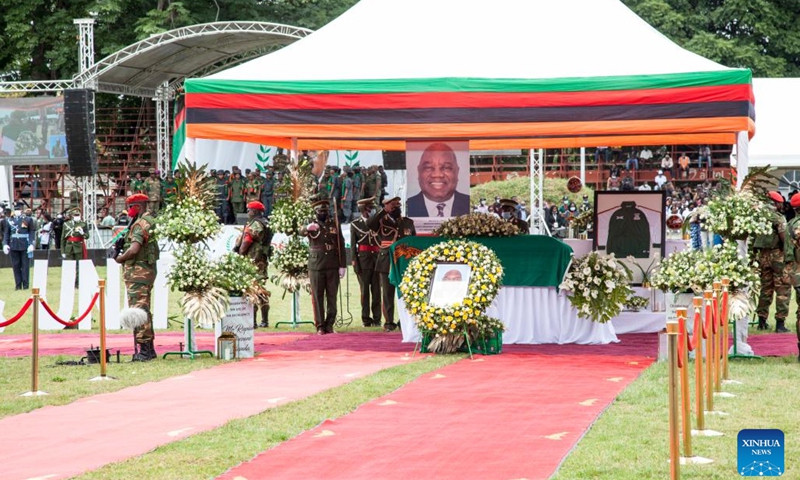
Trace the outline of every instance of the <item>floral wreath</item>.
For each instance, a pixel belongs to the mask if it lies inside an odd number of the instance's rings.
[[[405,271],[399,288],[408,310],[414,318],[418,328],[423,334],[430,333],[436,336],[462,333],[466,327],[473,336],[486,336],[497,330],[503,331],[503,325],[498,319],[487,317],[484,313],[497,295],[502,285],[503,268],[496,254],[489,248],[479,243],[462,240],[452,240],[434,245],[423,251],[411,261]],[[446,307],[429,305],[429,292],[436,265],[441,262],[469,264],[471,271],[467,295],[462,302]]]

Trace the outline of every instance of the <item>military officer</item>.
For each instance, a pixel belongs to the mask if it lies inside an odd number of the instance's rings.
[[[146,193],[146,184],[142,177],[141,172],[137,172],[134,178],[131,182],[131,194],[140,193]]]
[[[501,199],[500,201],[502,218],[507,222],[511,223],[519,228],[521,234],[529,234],[529,227],[526,221],[518,218],[518,202],[511,199]]]
[[[369,219],[367,223],[371,231],[375,232],[380,249],[376,262],[375,270],[379,277],[381,292],[381,302],[384,319],[384,331],[392,331],[396,329],[398,325],[394,322],[395,288],[389,281],[390,262],[390,246],[395,242],[405,237],[416,235],[414,221],[402,215],[399,196],[384,200],[383,209]]]
[[[133,326],[136,350],[131,361],[148,361],[157,357],[154,345],[154,333],[152,325],[152,314],[150,306],[152,289],[157,273],[157,261],[159,257],[159,250],[157,242],[153,235],[155,220],[147,209],[149,198],[143,194],[135,194],[127,197],[128,215],[132,223],[126,234],[122,253],[115,258],[116,263],[123,264],[123,279],[126,285],[129,308],[124,310],[120,315],[123,325]]]
[[[241,235],[237,240],[234,251],[241,255],[247,256],[252,259],[259,271],[259,280],[262,285],[266,285],[268,278],[268,265],[270,249],[273,234],[269,227],[267,220],[263,216],[265,209],[264,205],[258,201],[252,201],[247,204],[248,221]],[[261,324],[257,324],[257,308],[254,309],[254,328],[260,327],[269,328],[269,303],[260,305],[262,319]]]
[[[87,223],[81,220],[81,213],[80,209],[76,208],[70,211],[71,217],[68,221],[64,222],[61,237],[61,242],[62,258],[66,260],[73,260],[77,261],[88,258],[85,240],[88,238],[89,230]],[[76,271],[75,286],[79,286],[79,264],[76,264]]]
[[[374,205],[374,198],[360,199],[357,203],[361,215],[351,223],[350,231],[351,235],[351,252],[352,264],[360,285],[361,301],[361,313],[362,323],[364,327],[376,326],[381,327],[381,304],[379,275],[375,271],[375,265],[380,248],[377,240],[376,233],[371,230],[367,223],[372,214]]]
[[[160,208],[161,200],[161,183],[159,177],[159,171],[153,168],[149,168],[149,176],[145,181],[145,186],[146,192],[145,192],[149,199],[148,210],[153,216],[157,215]]]
[[[13,216],[2,219],[6,223],[3,230],[3,252],[11,257],[11,261],[15,282],[16,290],[27,290],[29,286],[29,279],[30,257],[33,253],[35,247],[36,231],[32,217],[23,214],[23,204],[19,202],[15,204]]]
[[[315,219],[309,224],[301,229],[300,234],[309,238],[310,253],[308,263],[314,320],[318,335],[334,333],[333,328],[337,313],[336,297],[340,280],[346,272],[346,262],[343,236],[334,218],[330,212],[328,200],[320,200],[312,203],[315,213]]]
[[[165,204],[172,203],[175,199],[177,195],[177,191],[178,187],[177,183],[174,178],[172,172],[168,172],[165,180],[162,185],[162,197]]]
[[[767,320],[774,293],[775,295],[776,311],[775,315],[776,323],[776,332],[787,332],[785,321],[788,314],[789,302],[791,291],[791,279],[785,268],[785,238],[786,224],[785,217],[779,212],[784,202],[782,195],[772,190],[768,195],[775,209],[771,212],[772,230],[769,234],[756,236],[752,244],[759,266],[759,271],[761,279],[761,290],[756,311],[758,318],[758,330],[765,330],[769,328]]]
[[[219,220],[219,223],[223,224],[227,223],[229,208],[229,184],[227,179],[223,170],[217,170],[216,175],[217,203],[215,210]]]
[[[244,212],[245,200],[245,181],[242,179],[240,170],[238,168],[233,171],[233,177],[229,183],[228,199],[231,203],[233,211],[234,221],[236,215]]]
[[[275,182],[273,178],[273,174],[272,170],[268,170],[265,172],[266,178],[263,183],[261,197],[261,201],[266,209],[264,215],[267,219],[271,215],[273,206]]]

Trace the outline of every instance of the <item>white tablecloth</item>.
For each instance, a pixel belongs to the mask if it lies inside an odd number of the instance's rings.
[[[527,287],[503,287],[492,305],[487,311],[488,315],[500,319],[506,327],[503,337],[503,344],[565,344],[569,343],[586,344],[603,344],[619,342],[611,322],[602,324],[579,318],[576,311],[563,293],[557,293],[554,287],[543,288]],[[412,318],[405,308],[404,303],[400,299],[398,307],[404,342],[415,342],[419,340],[419,333]]]
[[[563,241],[573,249],[574,257],[579,258],[591,252],[592,250],[593,240],[569,239],[563,239]],[[675,252],[681,251],[689,247],[691,243],[689,240],[683,240],[667,239],[665,246],[665,258]]]

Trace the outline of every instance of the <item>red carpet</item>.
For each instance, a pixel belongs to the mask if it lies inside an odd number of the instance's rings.
[[[330,349],[317,351],[291,352],[268,352],[255,359],[224,365],[161,381],[128,388],[117,392],[89,397],[65,406],[42,408],[29,413],[0,419],[0,431],[5,433],[7,440],[0,452],[0,476],[3,480],[41,477],[49,479],[66,478],[147,452],[159,446],[193,434],[219,427],[230,420],[251,416],[278,405],[297,400],[410,360],[410,355],[393,352],[357,352]],[[386,335],[384,342],[398,343],[395,337]],[[333,343],[337,336],[325,336]],[[235,381],[235,392],[230,391]]]
[[[498,356],[476,357],[476,361],[464,360],[421,378],[384,397],[360,407],[356,412],[334,421],[329,421],[256,457],[224,474],[222,479],[340,479],[355,480],[431,478],[436,479],[547,479],[597,417],[617,395],[651,363],[652,359],[639,356],[611,355],[555,355],[504,353]]]
[[[775,333],[755,335],[749,335],[748,340],[756,355],[765,356],[798,356],[798,341],[796,333],[791,333]]]

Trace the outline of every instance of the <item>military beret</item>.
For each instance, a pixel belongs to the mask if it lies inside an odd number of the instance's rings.
[[[375,199],[374,195],[373,197],[362,199],[357,201],[357,205],[360,206],[365,206],[369,205],[374,204]]]
[[[247,204],[247,209],[250,210],[254,210],[265,211],[265,206],[259,201],[252,201]]]
[[[769,191],[768,194],[769,198],[776,202],[781,202],[781,203],[785,201],[783,197],[779,192],[775,191]]]
[[[136,203],[143,202],[148,202],[150,198],[146,195],[142,193],[137,193],[132,195],[131,195],[126,198],[126,204]]]
[[[320,200],[313,202],[311,206],[314,210],[318,210],[329,209],[329,201],[327,200]]]
[[[790,203],[792,207],[796,207],[794,208],[800,207],[800,193],[797,193],[791,197]]]
[[[392,202],[396,201],[400,201],[400,197],[399,197],[395,196],[397,197],[388,198],[383,201],[383,205],[386,205]]]

